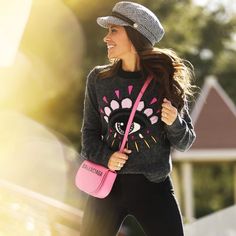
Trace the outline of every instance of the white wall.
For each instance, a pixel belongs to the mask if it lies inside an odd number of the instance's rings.
[[[236,236],[236,205],[233,206],[225,209],[210,215],[202,218],[191,224],[186,225],[185,228],[185,232],[186,236]]]

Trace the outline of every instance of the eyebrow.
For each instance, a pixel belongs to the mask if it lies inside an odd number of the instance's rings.
[[[110,25],[110,28],[118,28],[118,26],[114,25]]]

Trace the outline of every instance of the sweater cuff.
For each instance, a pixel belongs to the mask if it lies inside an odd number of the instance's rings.
[[[178,130],[182,128],[183,120],[179,114],[178,114],[174,122],[170,125],[166,125],[167,130],[172,131]]]

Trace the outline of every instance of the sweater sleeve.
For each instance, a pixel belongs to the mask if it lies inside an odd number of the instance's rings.
[[[185,106],[182,117],[179,113],[176,119],[172,125],[165,125],[167,134],[167,137],[171,144],[174,148],[180,151],[185,151],[189,149],[195,140],[196,139],[196,135],[194,129],[191,118],[188,111],[187,106]]]
[[[113,152],[107,145],[103,140],[102,135],[102,126],[101,121],[96,94],[95,86],[97,74],[96,76],[96,69],[94,68],[89,74],[87,78],[86,84],[83,115],[82,129],[81,127],[82,137],[82,147],[80,155],[82,159],[86,159],[102,165],[107,167],[108,161]]]

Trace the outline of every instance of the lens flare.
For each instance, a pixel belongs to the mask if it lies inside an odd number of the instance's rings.
[[[31,0],[20,0],[22,1],[14,0],[9,1],[7,0],[1,0],[0,13],[0,53],[0,67],[4,67],[9,66],[13,63],[24,31],[30,13],[31,5]]]

